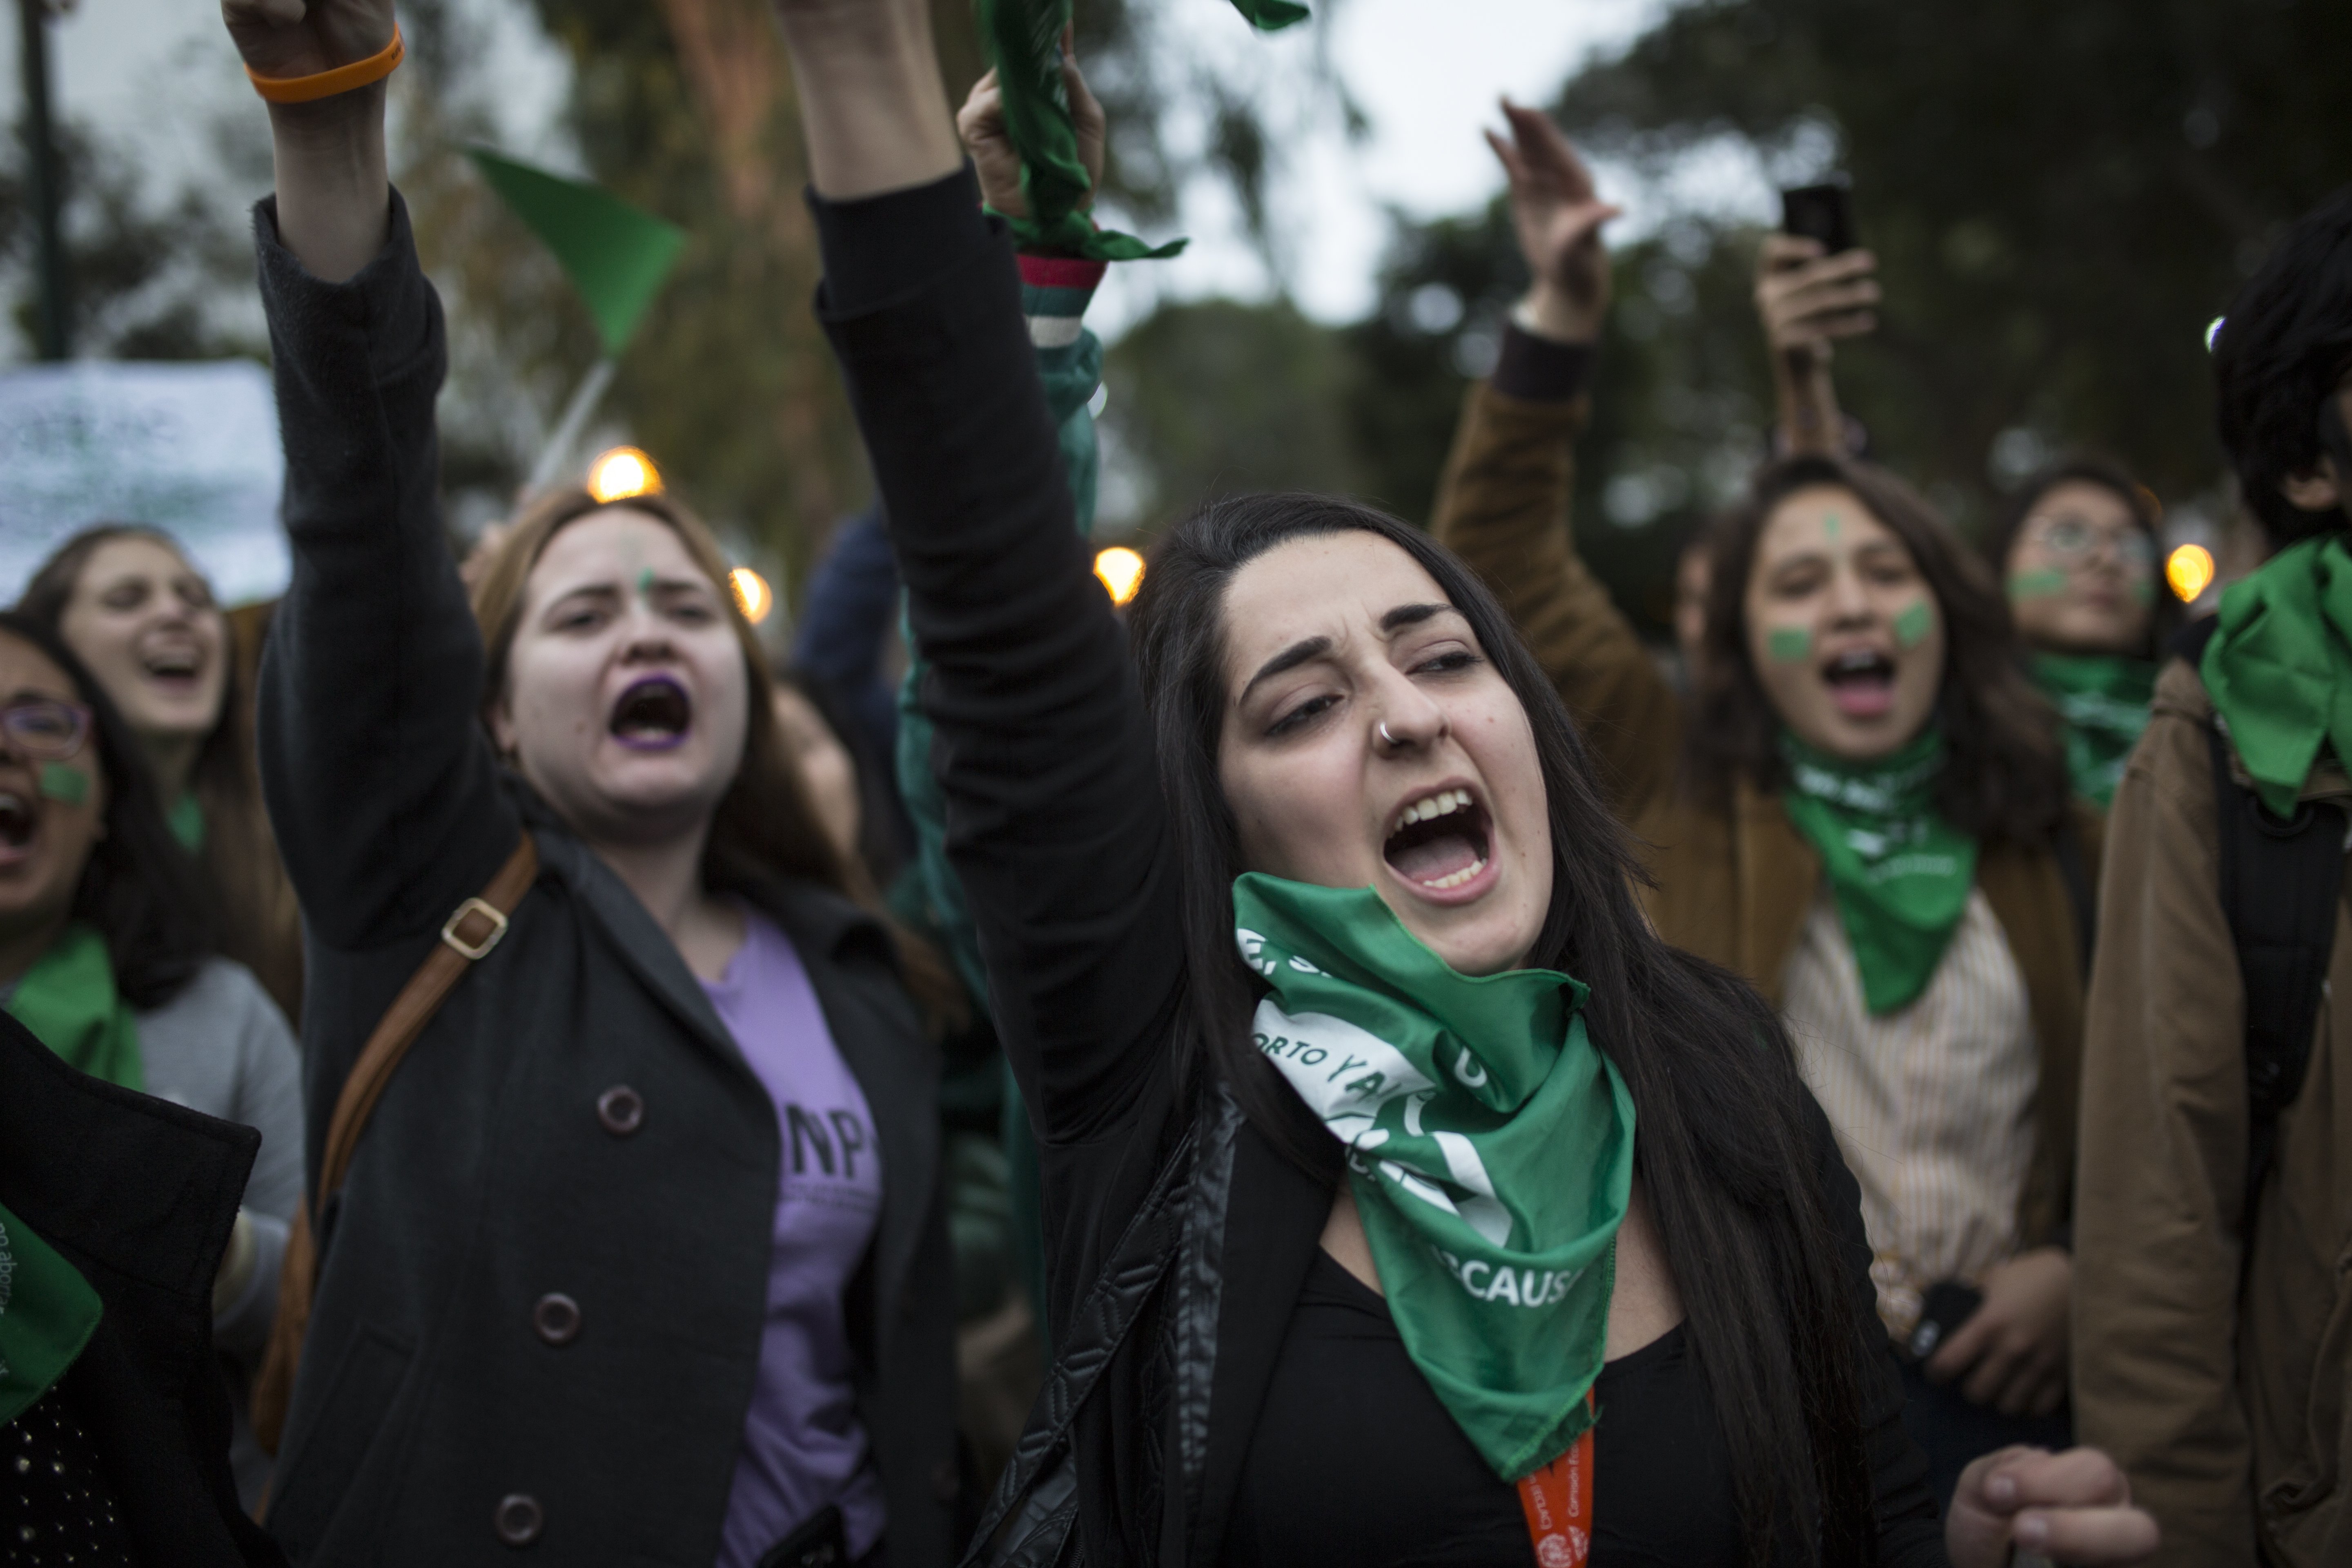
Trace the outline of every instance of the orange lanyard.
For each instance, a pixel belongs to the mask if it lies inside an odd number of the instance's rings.
[[[1593,1428],[1589,1426],[1570,1449],[1549,1464],[1520,1479],[1517,1489],[1538,1568],[1583,1568],[1591,1552],[1593,1508]],[[1588,1390],[1587,1404],[1591,1406],[1593,1396]]]

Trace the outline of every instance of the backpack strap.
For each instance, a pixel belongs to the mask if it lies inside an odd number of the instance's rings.
[[[1067,1440],[1072,1425],[1175,1259],[1183,1238],[1183,1203],[1198,1135],[1190,1126],[1162,1167],[1065,1331],[1059,1332],[1056,1356],[1024,1430],[961,1561],[964,1567],[992,1562],[1005,1568],[1043,1568],[1060,1561],[1078,1510]],[[1013,1521],[1001,1550],[994,1539]]]
[[[2298,1095],[2305,1074],[2332,949],[2347,848],[2346,814],[2338,807],[2303,801],[2289,819],[2273,816],[2231,775],[2229,741],[2218,718],[2207,730],[2217,805],[2220,900],[2232,936],[2244,994],[2245,1064],[2249,1112],[2247,1172],[2240,1233],[2242,1244],[2251,1244],[2256,1205],[2274,1154],[2279,1117]]]
[[[278,1310],[250,1396],[251,1420],[263,1448],[274,1455],[278,1447],[307,1329],[319,1267],[318,1243],[326,1217],[343,1184],[362,1134],[394,1071],[460,978],[500,943],[509,927],[509,916],[536,880],[539,864],[535,840],[525,829],[511,855],[480,894],[465,900],[443,924],[436,942],[378,1022],[343,1082],[328,1127],[316,1194],[296,1212],[289,1232],[280,1275]]]

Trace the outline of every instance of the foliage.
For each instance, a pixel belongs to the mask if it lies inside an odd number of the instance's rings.
[[[1565,123],[1590,149],[1652,167],[1717,138],[1746,142],[1785,177],[1801,178],[1832,160],[1852,174],[1861,237],[1880,257],[1886,298],[1877,339],[1840,353],[1840,382],[1889,460],[1964,506],[1982,500],[1997,437],[2023,427],[2053,445],[2089,444],[2116,451],[2170,497],[2209,489],[2217,468],[2201,332],[2280,229],[2346,177],[2352,110],[2332,63],[2352,58],[2352,11],[2336,0],[1703,0],[1675,7],[1623,53],[1570,81],[1558,104]]]

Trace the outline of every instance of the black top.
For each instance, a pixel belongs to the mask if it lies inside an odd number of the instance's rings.
[[[921,693],[947,808],[947,843],[989,964],[992,1007],[1039,1139],[1051,1321],[1067,1323],[1184,1130],[1221,1125],[1215,1087],[1183,1079],[1176,1037],[1187,984],[1178,878],[1150,726],[1120,626],[1090,570],[1024,320],[1013,256],[1002,226],[982,219],[969,171],[928,186],[849,203],[813,202],[827,270],[819,305],[874,465],[926,668]],[[1283,1159],[1255,1128],[1242,1124],[1196,1173],[1194,1214],[1216,1216],[1213,1229],[1193,1227],[1159,1308],[1125,1340],[1076,1423],[1078,1520],[1090,1564],[1219,1563],[1331,1200],[1331,1188]],[[1924,1460],[1902,1432],[1900,1380],[1884,1350],[1859,1366],[1879,1563],[1914,1565],[1945,1561]],[[1828,1210],[1840,1220],[1857,1313],[1874,1313],[1857,1190],[1817,1109],[1809,1117]],[[1673,1473],[1683,1497],[1697,1483],[1687,1455]]]
[[[302,1028],[312,1182],[333,1105],[362,1044],[461,900],[482,890],[529,825],[542,868],[499,945],[457,984],[383,1091],[321,1232],[322,1271],[274,1479],[268,1525],[297,1562],[504,1564],[527,1542],[543,1561],[707,1566],[714,1561],[764,1336],[781,1146],[775,1106],[673,943],[612,868],[501,767],[479,721],[485,652],[442,527],[435,409],[446,356],[444,320],[395,195],[383,252],[345,283],[320,280],[278,242],[273,202],[256,210],[257,256],[286,453],[284,515],[294,567],[258,676],[260,755],[272,826],[303,910],[310,977]],[[777,923],[803,963],[834,1041],[870,1105],[885,1181],[877,1233],[845,1301],[857,1405],[887,1493],[892,1560],[933,1568],[952,1559],[956,1494],[951,1268],[940,1175],[937,1063],[879,921],[814,883],[773,879],[730,887]],[[543,1338],[537,1304],[560,1294],[577,1308],[577,1334]],[[625,1126],[599,1116],[600,1100],[625,1088],[644,1108]]]
[[[1232,1508],[1223,1568],[1289,1568],[1313,1563],[1395,1565],[1399,1568],[1525,1568],[1532,1553],[1517,1489],[1496,1477],[1412,1363],[1383,1300],[1318,1247],[1286,1331]],[[1606,1364],[1595,1388],[1601,1416],[1594,1436],[1594,1568],[1679,1568],[1741,1561],[1741,1544],[1727,1457],[1704,1381],[1696,1373],[1680,1324],[1654,1342]]]

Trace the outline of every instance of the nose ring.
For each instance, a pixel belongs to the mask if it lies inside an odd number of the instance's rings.
[[[1384,743],[1392,748],[1399,746],[1402,743],[1391,733],[1384,720],[1377,724],[1376,731],[1379,737]]]

